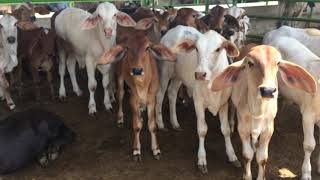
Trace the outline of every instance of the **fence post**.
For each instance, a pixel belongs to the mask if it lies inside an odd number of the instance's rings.
[[[209,0],[205,0],[205,13],[208,14],[209,8]]]

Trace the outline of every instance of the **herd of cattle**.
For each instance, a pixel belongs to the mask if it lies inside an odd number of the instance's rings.
[[[140,133],[143,122],[143,113],[147,112],[148,122],[148,129],[151,135],[151,149],[155,159],[160,159],[161,153],[156,134],[156,129],[165,130],[162,115],[162,103],[166,90],[168,95],[170,107],[170,121],[174,129],[181,129],[176,114],[176,101],[181,84],[186,87],[188,96],[193,98],[197,119],[197,130],[199,138],[198,167],[201,172],[207,173],[206,149],[204,145],[208,127],[205,120],[205,110],[207,109],[214,115],[219,114],[222,133],[225,139],[226,153],[230,162],[238,168],[242,165],[235,154],[230,135],[234,132],[235,114],[238,120],[238,130],[242,143],[244,163],[244,180],[251,180],[251,162],[255,153],[259,168],[257,180],[264,180],[268,155],[268,146],[274,130],[274,118],[276,117],[278,93],[287,100],[299,105],[303,118],[304,146],[305,156],[302,167],[302,180],[311,180],[311,169],[310,156],[315,147],[314,129],[315,123],[320,127],[320,113],[318,109],[320,95],[317,90],[320,73],[320,54],[317,50],[320,44],[320,31],[315,29],[301,29],[283,26],[266,34],[262,45],[251,44],[245,45],[245,38],[250,26],[250,22],[243,9],[235,7],[226,10],[220,6],[213,7],[208,15],[203,16],[198,12],[190,8],[175,9],[171,8],[159,11],[147,9],[141,7],[130,13],[119,11],[113,4],[106,2],[98,5],[92,13],[76,8],[69,8],[56,12],[51,19],[51,29],[45,29],[34,24],[34,8],[22,6],[11,14],[5,14],[0,20],[1,39],[0,78],[0,97],[5,99],[10,109],[16,108],[9,91],[14,82],[18,84],[19,93],[21,93],[21,78],[24,63],[30,68],[34,83],[36,98],[40,98],[38,69],[46,71],[51,94],[54,99],[55,93],[52,83],[54,59],[58,59],[60,80],[59,99],[67,98],[64,80],[66,66],[69,73],[74,93],[81,97],[82,93],[77,81],[76,64],[81,68],[86,68],[88,79],[89,99],[88,108],[91,115],[96,113],[95,93],[97,85],[94,72],[97,68],[102,75],[102,82],[104,90],[104,105],[107,110],[112,110],[111,102],[117,99],[118,103],[117,123],[119,127],[123,126],[124,116],[122,105],[125,91],[124,84],[129,87],[133,129],[133,159],[141,162],[141,152]],[[7,72],[11,78],[10,84],[6,77]],[[320,174],[320,157],[317,170]]]

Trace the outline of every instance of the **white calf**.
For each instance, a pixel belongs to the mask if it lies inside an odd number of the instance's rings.
[[[12,110],[16,107],[11,97],[9,90],[9,84],[7,80],[6,81],[5,73],[8,73],[12,71],[14,67],[18,65],[17,56],[17,29],[16,25],[17,21],[13,16],[5,14],[0,20],[0,97],[1,99],[5,98],[8,106],[9,106],[10,110]]]
[[[179,127],[176,115],[176,101],[178,90],[182,83],[188,88],[188,91],[192,93],[197,117],[197,127],[199,139],[198,162],[198,167],[203,173],[207,172],[206,152],[204,147],[205,139],[207,132],[207,125],[205,119],[205,109],[208,109],[214,115],[219,114],[221,125],[221,130],[225,138],[226,151],[229,161],[238,167],[241,165],[236,156],[231,142],[230,133],[230,126],[228,120],[228,100],[231,94],[231,89],[212,93],[209,87],[210,82],[216,74],[223,71],[228,65],[227,55],[236,57],[239,53],[235,45],[225,39],[215,31],[209,31],[203,35],[194,28],[180,25],[168,31],[161,41],[166,46],[174,52],[178,53],[177,58],[177,62],[174,64],[162,61],[159,67],[160,71],[160,90],[157,96],[157,104],[156,108],[157,122],[160,128],[164,128],[162,120],[162,115],[161,111],[164,94],[167,88],[168,82],[171,78],[171,82],[168,89],[168,93],[170,105],[170,119],[175,128]]]
[[[232,92],[232,101],[237,109],[238,125],[238,130],[242,143],[242,147],[245,164],[245,170],[243,178],[246,180],[252,180],[251,167],[251,162],[256,151],[256,160],[259,166],[259,170],[257,180],[265,180],[265,170],[268,157],[268,146],[274,130],[274,121],[277,111],[278,86],[277,75],[279,70],[281,77],[288,86],[301,89],[313,94],[316,90],[315,82],[311,75],[307,73],[304,69],[292,63],[281,60],[281,55],[276,49],[270,46],[261,45],[252,48],[248,53],[245,59],[232,64],[214,79],[211,87],[213,91],[220,91],[226,88],[233,87]]]
[[[310,94],[300,90],[292,89],[287,86],[281,81],[279,81],[279,87],[280,94],[288,100],[292,101],[299,105],[301,113],[303,118],[302,123],[303,121],[304,140],[303,145],[305,154],[303,163],[302,168],[302,180],[311,180],[311,169],[310,156],[314,149],[316,144],[314,136],[314,127],[316,123],[320,128],[320,112],[319,108],[320,104],[320,94],[318,90],[316,94]],[[281,37],[273,40],[269,44],[275,47],[279,50],[282,55],[282,57],[307,69],[317,81],[317,87],[319,87],[320,69],[320,58],[309,50],[309,49],[295,39],[288,37]],[[318,167],[318,171],[320,174],[320,156],[319,154]]]
[[[82,93],[77,82],[75,72],[75,65],[77,61],[81,68],[82,67],[86,66],[88,78],[88,86],[90,94],[90,98],[88,107],[90,115],[96,113],[96,105],[94,97],[97,84],[95,77],[95,72],[96,66],[103,76],[104,98],[104,103],[107,110],[112,108],[108,91],[109,81],[109,73],[111,65],[110,64],[104,65],[98,65],[98,60],[105,51],[109,49],[115,44],[117,23],[123,26],[135,26],[136,24],[132,18],[126,14],[117,10],[113,4],[106,2],[100,4],[97,8],[95,12],[91,14],[83,10],[74,8],[68,8],[62,11],[55,19],[55,28],[58,36],[64,40],[72,46],[73,50],[72,52],[67,52],[63,49],[60,49],[59,53],[60,59],[59,71],[61,82],[59,92],[60,99],[66,97],[64,82],[65,69],[66,63],[71,79],[74,91],[79,97]]]
[[[276,29],[267,33],[264,37],[263,42],[264,44],[268,44],[270,43],[277,38],[279,38],[285,36],[293,38],[297,40],[304,45],[309,49],[315,54],[320,57],[320,53],[319,49],[320,45],[320,31],[316,29],[305,29],[295,28],[287,26],[283,26],[278,29]]]

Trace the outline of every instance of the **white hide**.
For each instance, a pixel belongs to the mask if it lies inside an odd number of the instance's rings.
[[[316,123],[320,128],[320,112],[319,108],[320,104],[320,95],[319,91],[314,95],[309,94],[301,90],[287,87],[278,77],[279,81],[279,89],[280,93],[286,100],[290,100],[299,105],[301,113],[303,118],[304,140],[303,145],[305,154],[303,163],[302,168],[302,180],[311,180],[311,167],[310,156],[314,149],[316,144],[314,136],[314,127]],[[318,81],[317,86],[319,89],[320,65],[320,58],[309,50],[308,48],[298,41],[290,37],[284,37],[277,37],[273,39],[268,39],[270,45],[274,46],[276,48],[281,52],[283,59],[284,59],[297,64],[301,66],[311,73],[316,80]],[[318,172],[320,172],[320,161],[318,162]],[[319,160],[320,160],[320,154],[318,155]]]
[[[224,136],[226,149],[229,161],[239,165],[238,160],[234,152],[230,137],[230,128],[228,120],[228,100],[231,94],[231,89],[226,90],[214,93],[209,88],[211,81],[215,75],[224,70],[228,65],[227,55],[225,49],[221,48],[222,43],[226,41],[221,35],[216,32],[211,30],[204,34],[202,34],[192,27],[180,26],[170,29],[160,41],[174,52],[178,53],[176,63],[163,62],[159,63],[160,77],[160,89],[157,96],[157,101],[156,112],[158,127],[160,128],[164,128],[161,111],[163,98],[168,85],[169,80],[172,79],[168,88],[168,92],[170,107],[170,119],[174,128],[180,128],[176,115],[176,101],[178,90],[182,83],[188,88],[188,92],[192,92],[197,116],[197,127],[199,138],[198,163],[199,168],[205,171],[207,163],[206,160],[206,152],[204,147],[206,132],[207,134],[207,125],[205,119],[205,109],[209,109],[212,114],[216,116],[219,111],[221,126],[221,130]],[[190,52],[182,52],[177,46],[183,42],[186,42],[195,46],[197,50],[193,50]],[[207,72],[207,79],[204,81],[199,81],[195,79],[195,71]],[[217,51],[218,47],[221,50]]]
[[[60,98],[66,97],[66,94],[63,79],[65,72],[65,67],[67,66],[72,82],[74,92],[79,96],[82,94],[77,82],[75,72],[75,66],[76,62],[82,67],[86,66],[88,77],[88,86],[90,94],[90,98],[88,107],[89,109],[89,114],[94,114],[96,111],[96,105],[94,97],[95,90],[97,86],[97,83],[95,79],[95,69],[97,68],[103,74],[104,99],[104,103],[107,110],[112,108],[108,91],[110,75],[111,64],[103,65],[97,65],[98,61],[103,53],[115,44],[117,23],[119,19],[118,15],[126,14],[119,11],[116,8],[113,4],[106,2],[98,5],[96,11],[92,14],[80,9],[74,8],[68,8],[64,10],[56,17],[55,24],[57,35],[72,45],[74,51],[66,58],[66,53],[63,49],[59,51],[60,59],[59,71],[61,82],[59,92]],[[90,27],[90,22],[85,25],[85,19],[90,18],[98,20],[95,26],[94,25]]]
[[[0,26],[1,24],[0,33],[0,72],[4,73],[8,73],[12,71],[14,67],[16,67],[18,63],[17,58],[17,29],[16,25],[17,21],[14,17],[6,14],[0,20]],[[5,98],[9,107],[11,110],[15,108],[15,105],[10,95],[9,88],[1,87],[0,88],[0,99]],[[13,38],[15,39],[13,43],[8,43],[8,38]]]
[[[270,43],[277,38],[283,37],[285,36],[293,38],[297,40],[304,45],[310,50],[318,56],[320,57],[320,53],[319,49],[320,45],[320,36],[318,35],[311,35],[307,33],[306,29],[296,28],[291,27],[287,26],[283,26],[278,29],[274,30],[273,30],[267,33],[264,37],[263,42],[264,44],[268,44]]]

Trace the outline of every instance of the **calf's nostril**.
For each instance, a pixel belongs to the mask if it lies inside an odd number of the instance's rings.
[[[137,76],[144,75],[143,70],[143,68],[133,68],[131,72],[131,75]]]

